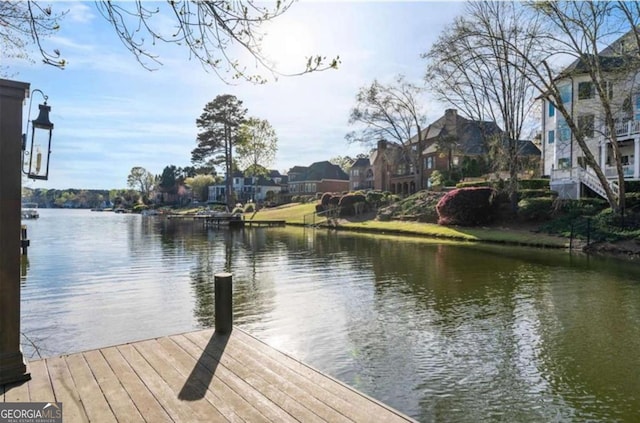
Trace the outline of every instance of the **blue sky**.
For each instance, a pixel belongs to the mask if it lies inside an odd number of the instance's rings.
[[[320,53],[327,56],[340,55],[342,62],[340,69],[284,79],[258,86],[246,82],[228,86],[214,74],[205,72],[199,63],[189,59],[187,51],[175,46],[160,45],[154,48],[164,65],[152,72],[145,70],[125,48],[91,2],[53,2],[54,10],[70,10],[58,32],[46,41],[53,47],[59,48],[68,64],[65,70],[60,70],[39,63],[9,62],[11,79],[27,82],[47,94],[52,108],[51,121],[55,124],[49,181],[27,182],[31,188],[79,188],[106,189],[126,187],[126,179],[132,167],[141,166],[158,175],[166,165],[190,166],[190,152],[195,147],[197,130],[195,123],[205,104],[220,94],[233,94],[243,101],[249,115],[268,120],[276,130],[279,140],[276,161],[272,167],[284,172],[295,165],[306,165],[340,155],[353,155],[370,150],[365,146],[348,144],[344,134],[355,128],[348,126],[348,117],[358,89],[376,80],[391,81],[399,72],[419,83],[426,65],[419,55],[427,50],[443,29],[465,6],[459,2],[379,2],[375,1],[327,2],[301,0],[271,24],[265,48],[285,70],[297,63],[303,64],[305,55]],[[426,99],[428,118],[435,121],[443,112],[443,106]],[[40,98],[35,96],[33,110]]]

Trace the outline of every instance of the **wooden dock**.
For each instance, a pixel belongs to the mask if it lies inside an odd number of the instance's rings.
[[[255,422],[405,422],[414,420],[276,350],[235,327],[230,335],[219,335],[212,329],[165,337],[29,362],[32,380],[20,385],[0,386],[0,402],[62,402],[65,422]]]

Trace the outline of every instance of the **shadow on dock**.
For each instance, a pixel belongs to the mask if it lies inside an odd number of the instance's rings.
[[[212,380],[218,365],[225,350],[225,348],[229,340],[230,334],[221,334],[214,332],[181,390],[178,396],[179,400],[192,401],[197,401],[204,398]]]

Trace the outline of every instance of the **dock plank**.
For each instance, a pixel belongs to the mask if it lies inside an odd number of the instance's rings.
[[[224,382],[215,374],[211,374],[209,370],[202,364],[195,360],[199,358],[193,357],[181,348],[173,341],[167,338],[160,338],[155,341],[163,348],[166,353],[174,362],[175,367],[185,376],[194,377],[196,381],[219,399],[216,405],[218,406],[223,414],[227,415],[227,411],[221,408],[226,405],[229,408],[243,421],[259,422],[270,421],[265,416],[248,401],[240,395]]]
[[[186,390],[193,394],[195,388],[185,383],[188,377],[181,374],[166,357],[162,357],[157,345],[151,341],[135,343],[131,345],[162,378],[170,388],[173,397],[178,399],[189,406],[193,411],[196,416],[200,416],[204,419],[209,418],[214,421],[232,421],[236,422],[240,420],[232,410],[226,407],[228,415],[224,416],[215,406],[214,403],[222,401],[211,393],[208,400],[206,394],[202,395],[199,399],[188,401],[179,396]]]
[[[82,353],[66,356],[65,360],[73,378],[86,413],[90,421],[110,422],[115,423],[116,419],[93,374]]]
[[[122,345],[116,347],[147,388],[162,405],[169,415],[181,421],[196,420],[194,414],[200,410],[191,410],[183,406],[168,384],[162,378],[131,345]],[[205,416],[201,415],[197,415],[197,421],[204,421]]]
[[[169,415],[165,408],[160,404],[152,393],[147,388],[143,382],[133,370],[115,347],[106,348],[101,350],[102,355],[135,404],[141,415],[149,422],[170,422],[174,421]]]
[[[79,393],[65,360],[64,357],[53,357],[45,360],[51,377],[52,385],[57,401],[63,402],[63,408],[64,418],[69,421],[78,422],[88,422],[89,420],[82,403]]]
[[[30,402],[29,384],[25,382],[22,383],[10,385],[5,388],[4,395],[4,402]]]
[[[234,331],[234,340],[238,340],[245,344],[247,348],[255,352],[259,352],[273,359],[297,373],[304,376],[316,386],[322,388],[343,400],[340,404],[346,403],[346,408],[341,408],[349,416],[358,421],[370,421],[380,419],[380,410],[369,406],[372,400],[391,413],[403,418],[397,411],[378,401],[358,391],[356,391],[339,381],[295,359],[284,353],[269,346],[262,341],[248,334],[244,331],[236,328]]]
[[[251,354],[247,354],[248,349],[244,348],[242,344],[235,341],[234,335],[226,346],[225,353],[230,355],[245,366],[248,371],[261,372],[265,380],[266,380],[274,386],[277,386],[284,392],[292,398],[303,399],[299,401],[302,405],[324,420],[334,422],[351,420],[331,407],[330,402],[337,402],[339,398],[329,395],[323,395],[323,391],[317,388],[305,379],[292,372],[287,373],[287,369],[283,366],[279,366],[274,362],[265,362],[269,358],[256,356],[255,351],[251,351]],[[200,332],[192,334],[193,336],[199,336],[203,343],[207,341],[207,334]],[[295,375],[299,377],[290,377]]]
[[[307,406],[296,399],[296,397],[291,395],[292,387],[285,386],[268,368],[259,366],[248,366],[228,354],[222,354],[220,357],[220,363],[231,370],[250,384],[262,392],[271,400],[298,420],[306,422],[313,422],[332,421],[324,419]],[[201,332],[185,334],[185,336],[200,348],[206,350],[211,343],[208,344],[210,337],[204,334],[200,336]],[[211,355],[213,351],[205,353]]]
[[[239,395],[259,409],[261,414],[265,416],[269,421],[293,423],[298,421],[272,401],[261,392],[231,371],[223,366],[217,367],[218,361],[213,357],[207,354],[202,355],[202,350],[189,340],[183,335],[169,337],[169,339],[174,342],[182,349],[193,357],[199,360],[199,364],[211,371],[215,368],[215,377],[219,378]]]
[[[84,357],[92,371],[97,382],[105,398],[109,404],[117,421],[134,423],[139,422],[145,422],[136,406],[126,390],[117,377],[99,350],[84,352]]]
[[[152,339],[30,362],[31,380],[20,385],[0,386],[0,402],[28,401],[47,402],[62,402],[65,421],[134,422],[285,422],[414,422],[410,418],[324,374],[236,328],[230,335],[215,334],[211,329]]]
[[[31,380],[29,381],[30,393],[30,401],[37,402],[57,402],[59,401],[54,393],[48,369],[45,360],[38,360],[29,363],[29,368],[31,375]]]

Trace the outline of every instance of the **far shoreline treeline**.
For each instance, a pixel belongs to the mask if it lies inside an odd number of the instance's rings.
[[[39,208],[74,208],[81,209],[104,208],[112,207],[121,203],[128,203],[132,201],[136,201],[141,196],[137,191],[129,189],[113,189],[109,190],[93,189],[77,189],[71,188],[62,190],[58,189],[47,189],[23,187],[22,192],[22,202],[37,204]]]

